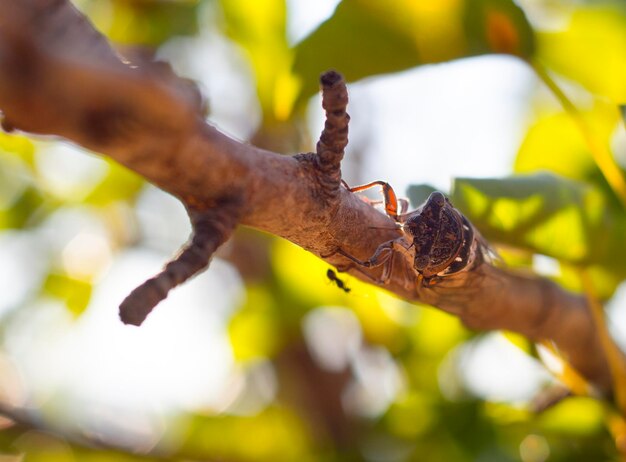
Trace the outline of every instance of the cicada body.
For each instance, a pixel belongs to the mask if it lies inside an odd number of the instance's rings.
[[[442,276],[455,273],[466,267],[471,255],[471,250],[474,237],[473,227],[461,213],[453,207],[449,200],[440,192],[434,191],[419,209],[406,215],[399,217],[404,233],[410,241],[415,253],[414,262],[414,269],[426,279],[436,276]]]
[[[432,192],[424,204],[414,211],[398,214],[398,200],[392,188],[387,182],[377,181],[366,185],[350,188],[350,191],[361,191],[376,185],[382,186],[386,213],[395,220],[403,235],[395,239],[382,243],[368,260],[360,260],[338,248],[338,252],[357,264],[368,268],[385,265],[380,282],[386,283],[391,274],[394,254],[399,253],[410,259],[412,269],[425,286],[431,286],[441,278],[467,270],[480,258],[484,258],[490,252],[480,235],[462,213],[455,208],[444,194],[438,191]],[[407,206],[406,201],[401,203],[406,210]]]

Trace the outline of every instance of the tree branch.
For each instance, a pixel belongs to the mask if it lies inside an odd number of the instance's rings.
[[[370,258],[380,243],[399,237],[393,220],[340,186],[340,163],[347,140],[347,94],[342,93],[340,80],[328,74],[323,84],[327,124],[315,154],[286,157],[232,140],[202,120],[202,102],[196,89],[162,64],[142,63],[137,67],[124,62],[67,0],[0,0],[3,14],[0,20],[0,107],[4,114],[4,126],[39,134],[58,135],[112,158],[174,195],[196,214],[216,210],[228,217],[228,210],[220,207],[224,198],[236,199],[239,206],[232,210],[232,227],[238,222],[285,238],[336,265],[345,266],[348,261],[338,253],[337,249],[363,260]],[[551,339],[571,365],[603,392],[611,391],[611,375],[585,300],[564,290],[544,278],[522,275],[496,267],[478,257],[467,270],[450,275],[431,287],[419,283],[410,261],[404,258],[397,261],[384,288],[406,299],[427,303],[454,314],[472,329],[505,329],[518,332],[535,341]],[[169,289],[205,266],[211,253],[225,238],[231,226],[225,226],[224,232],[201,251],[192,270],[174,278],[166,268],[168,283],[138,313],[122,319],[138,322],[151,304]],[[358,277],[368,280],[380,278],[381,268],[350,270]]]

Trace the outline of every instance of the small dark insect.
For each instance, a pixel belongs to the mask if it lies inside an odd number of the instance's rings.
[[[360,260],[339,249],[339,253],[361,266],[370,267],[385,265],[380,282],[386,282],[391,275],[394,255],[400,253],[412,260],[412,267],[424,286],[431,286],[440,278],[463,271],[478,255],[481,249],[482,241],[466,218],[457,210],[452,205],[443,193],[436,191],[431,194],[423,205],[414,211],[407,213],[408,203],[398,199],[388,182],[376,181],[365,185],[349,188],[351,192],[363,191],[377,185],[382,187],[386,213],[396,221],[397,229],[402,232],[402,236],[381,244],[368,260]],[[398,202],[402,206],[398,215]]]
[[[331,269],[327,269],[327,275],[328,279],[336,284],[338,288],[339,288],[345,292],[348,293],[352,290],[346,286],[344,281],[337,276],[335,272]]]

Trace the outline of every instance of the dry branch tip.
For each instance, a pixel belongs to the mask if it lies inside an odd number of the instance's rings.
[[[334,70],[329,70],[321,75],[320,80],[323,87],[328,87],[333,85],[343,80],[342,75],[338,72]]]
[[[192,227],[192,234],[190,240],[175,258],[168,263],[160,273],[146,281],[131,292],[120,305],[119,312],[122,323],[140,326],[157,304],[166,298],[170,290],[196,275],[207,267],[214,253],[230,236],[238,223],[240,207],[238,200],[229,199],[224,201],[217,207],[202,211],[189,210]]]
[[[331,200],[337,197],[341,181],[341,171],[340,166],[348,140],[348,125],[350,118],[346,111],[348,100],[348,93],[345,83],[341,74],[332,70],[321,75],[320,79],[322,94],[322,105],[325,110],[326,116],[325,125],[316,147],[317,175],[325,196]]]

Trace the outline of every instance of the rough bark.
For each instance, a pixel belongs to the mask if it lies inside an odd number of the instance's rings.
[[[393,221],[340,185],[340,162],[347,139],[346,100],[327,100],[329,123],[319,143],[317,152],[287,158],[231,139],[206,122],[202,115],[202,101],[194,86],[174,75],[166,64],[143,63],[133,66],[123,60],[108,43],[67,0],[0,0],[0,108],[4,114],[3,127],[38,134],[60,136],[116,160],[180,199],[188,210],[200,213],[218,208],[224,213],[224,202],[235,201],[232,221],[280,236],[340,267],[348,264],[337,249],[364,260],[371,256],[379,244],[397,237]],[[428,287],[414,280],[407,284],[407,274],[414,274],[405,259],[398,261],[385,288],[403,298],[427,303],[458,316],[470,329],[505,329],[523,334],[533,340],[552,340],[569,363],[603,392],[611,392],[611,375],[585,300],[540,277],[522,275],[492,266],[488,261],[478,260],[470,270],[446,277],[439,283]],[[381,268],[350,270],[355,276],[368,280],[380,278]],[[197,270],[205,265],[212,250],[201,256]],[[324,81],[330,96],[336,80]],[[213,250],[224,239],[219,239],[209,245]]]

